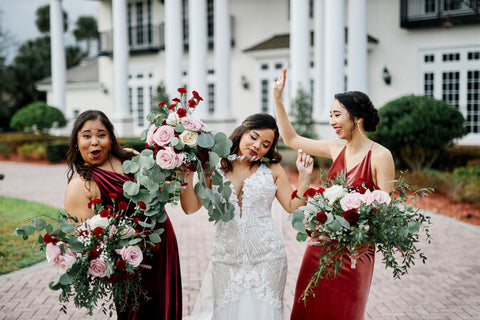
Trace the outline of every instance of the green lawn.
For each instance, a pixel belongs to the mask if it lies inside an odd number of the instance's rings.
[[[15,236],[14,233],[16,228],[26,224],[30,224],[32,218],[42,215],[46,215],[55,218],[59,209],[48,205],[17,199],[2,197],[0,195],[0,274],[8,273],[21,268],[29,266],[45,259],[45,253],[40,251],[38,246],[32,247],[38,238],[38,232],[25,241],[20,237]]]

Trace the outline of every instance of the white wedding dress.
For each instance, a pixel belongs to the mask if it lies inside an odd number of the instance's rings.
[[[242,204],[240,208],[237,195],[233,191],[230,199],[235,206],[235,216],[230,222],[217,222],[216,227],[210,262],[194,309],[189,319],[242,320],[283,320],[283,298],[287,272],[287,261],[285,248],[281,234],[273,219],[271,210],[277,187],[274,182],[270,168],[262,163],[253,174],[244,180],[242,200]]]

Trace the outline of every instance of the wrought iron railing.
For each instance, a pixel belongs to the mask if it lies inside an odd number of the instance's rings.
[[[447,27],[464,24],[476,24],[480,23],[480,0],[401,0],[401,10],[400,23],[402,28],[417,28],[437,26]]]
[[[159,25],[147,25],[132,27],[128,27],[128,39],[129,49],[131,54],[142,52],[154,52],[162,50],[165,48],[165,40],[164,23]],[[109,55],[113,53],[113,30],[107,31],[99,34],[99,51],[100,55]]]

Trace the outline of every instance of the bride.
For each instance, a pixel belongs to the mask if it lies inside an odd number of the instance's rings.
[[[194,311],[189,319],[217,319],[226,320],[243,319],[274,320],[283,318],[283,299],[287,270],[287,259],[282,237],[273,220],[271,209],[275,197],[285,210],[290,213],[305,203],[297,198],[292,198],[292,189],[286,172],[279,163],[282,157],[276,150],[279,134],[275,119],[267,114],[259,113],[247,117],[240,126],[235,129],[230,137],[233,143],[231,155],[244,156],[246,160],[229,160],[225,158],[221,160],[220,171],[226,180],[231,182],[233,192],[230,199],[235,207],[235,217],[229,222],[219,221],[216,225],[210,263]],[[188,214],[198,211],[202,205],[200,199],[194,192],[193,174],[186,174],[187,185],[181,192],[180,199],[183,210]],[[299,150],[296,163],[299,174],[298,183],[298,194],[303,194],[307,188],[313,168],[313,159]],[[267,162],[255,161],[267,157]]]

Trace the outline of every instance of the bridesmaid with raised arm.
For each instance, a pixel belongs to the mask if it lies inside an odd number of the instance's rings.
[[[286,68],[284,68],[282,74],[273,85],[273,98],[275,106],[275,111],[280,132],[286,145],[293,149],[301,149],[308,154],[315,156],[333,159],[333,163],[327,177],[332,180],[340,173],[346,175],[348,185],[356,187],[364,183],[367,188],[372,189],[377,187],[386,192],[391,192],[394,186],[395,170],[392,154],[388,149],[368,138],[365,132],[374,132],[379,122],[378,113],[367,95],[358,91],[348,92],[336,94],[330,112],[330,124],[340,140],[313,140],[298,135],[289,120],[282,101],[282,94],[286,79]],[[318,269],[320,253],[327,249],[314,239],[310,239],[305,252],[297,280],[295,295],[291,316],[292,320],[314,319],[343,320],[363,319],[370,289],[374,267],[375,254],[374,245],[365,245],[355,251],[356,268],[352,268],[349,257],[345,259],[346,263],[336,278],[321,279],[314,291],[314,295],[310,295],[306,301],[302,300],[302,295],[307,286],[311,276]]]
[[[113,204],[110,194],[113,193],[117,195],[116,201],[128,201],[123,195],[123,183],[129,180],[134,180],[133,176],[124,174],[122,167],[123,161],[131,159],[136,153],[133,149],[122,148],[115,137],[113,125],[103,112],[96,110],[88,110],[79,115],[73,126],[67,158],[68,172],[68,184],[65,196],[65,210],[71,215],[76,217],[81,221],[92,217],[93,213],[88,206],[90,201],[101,198],[105,206]],[[129,301],[125,301],[125,310],[121,311],[117,304],[117,319],[121,320],[128,319],[135,320],[147,319],[178,320],[182,318],[182,293],[179,258],[176,237],[173,227],[169,219],[157,226],[164,229],[160,246],[153,256],[145,259],[144,264],[151,266],[151,269],[145,269],[142,274],[142,285],[150,299],[142,302],[138,308],[133,308]]]

